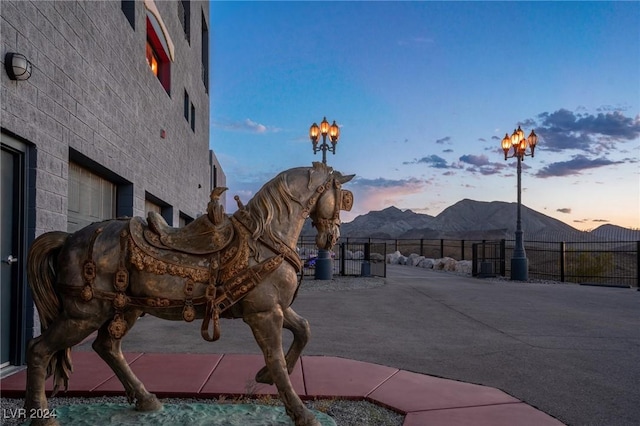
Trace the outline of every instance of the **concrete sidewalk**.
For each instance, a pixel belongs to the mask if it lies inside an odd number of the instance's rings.
[[[640,404],[637,404],[640,379],[640,292],[628,289],[593,287],[564,284],[553,285],[489,281],[406,266],[388,265],[388,277],[381,287],[344,291],[301,291],[292,307],[311,322],[312,338],[303,355],[308,357],[321,355],[349,359],[391,368],[496,388],[568,424],[626,425],[637,424],[640,419]],[[123,351],[135,353],[172,353],[261,354],[249,329],[241,320],[221,321],[222,337],[218,342],[210,343],[200,339],[199,325],[164,321],[145,315],[123,340]],[[90,343],[85,343],[76,350],[90,350]]]
[[[409,372],[390,367],[341,358],[320,356],[302,356],[291,375],[292,386],[303,399],[329,399],[366,400],[405,415],[403,426],[445,425],[511,426],[515,423],[522,426],[561,426],[561,422],[497,389]],[[123,354],[132,369],[148,390],[161,398],[190,398],[215,399],[219,397],[278,395],[274,385],[255,384],[254,375],[264,364],[263,355],[158,353],[127,353]],[[63,396],[94,397],[120,395],[124,394],[122,385],[109,368],[93,351],[74,352],[74,371],[69,389]],[[24,398],[25,370],[1,381],[2,397]],[[121,424],[117,422],[112,423],[103,418],[104,424]],[[53,389],[50,380],[46,390]],[[62,417],[59,422],[64,425]]]

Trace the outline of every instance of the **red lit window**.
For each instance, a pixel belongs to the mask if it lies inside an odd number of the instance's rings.
[[[155,52],[152,46],[149,42],[147,42],[146,47],[146,56],[147,62],[151,69],[153,73],[157,78],[158,75],[158,56]]]
[[[153,73],[158,79],[167,93],[170,93],[170,62],[168,51],[167,42],[156,18],[151,13],[147,13],[147,17],[146,21],[147,31],[146,57],[148,65]]]

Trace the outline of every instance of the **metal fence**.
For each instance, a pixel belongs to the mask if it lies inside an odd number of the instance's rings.
[[[525,248],[529,264],[529,278],[568,282],[614,286],[640,287],[640,241],[533,241],[525,241]],[[473,260],[473,274],[477,276],[495,275],[510,276],[510,262],[515,244],[514,240],[489,241],[485,240],[407,239],[342,238],[341,243],[349,253],[365,252],[366,244],[369,244],[372,258],[379,259],[380,254],[384,257],[382,261],[371,261],[371,275],[386,276],[386,270],[378,264],[386,265],[386,255],[398,251],[406,256],[415,253],[428,258],[438,258],[449,257],[459,260]],[[347,259],[347,255],[341,255],[341,246],[335,247],[334,272],[344,275],[361,275],[363,259]],[[300,247],[312,250],[315,246],[312,238],[300,239]]]
[[[566,242],[529,241],[524,244],[529,263],[529,276],[533,278],[554,280],[564,282],[632,287],[640,287],[640,241]],[[514,241],[507,241],[505,252],[505,258],[510,260],[514,247]],[[507,272],[511,269],[508,261]]]
[[[352,242],[342,241],[331,250],[331,254],[333,269],[333,274],[338,274],[344,276],[371,276],[386,277],[386,261],[387,248],[385,242]],[[300,237],[298,244],[298,252],[304,265],[304,274],[307,276],[315,274],[315,261],[318,251],[313,237]]]
[[[529,265],[529,278],[586,284],[629,287],[640,287],[640,241],[612,241],[568,242],[526,241],[525,249]],[[473,249],[473,276],[510,275],[510,260],[512,256],[515,242],[511,240],[501,240],[499,241],[489,241],[475,245]]]

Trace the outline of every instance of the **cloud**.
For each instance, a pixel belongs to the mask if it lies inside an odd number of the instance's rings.
[[[267,126],[254,121],[248,118],[242,121],[220,122],[213,122],[214,127],[220,128],[224,130],[231,131],[249,132],[250,133],[260,134],[276,132],[280,131],[279,128]]]
[[[443,144],[451,141],[451,137],[448,136],[440,139],[438,139],[436,140],[436,144]]]
[[[369,179],[357,177],[349,184],[361,188],[369,190],[389,188],[396,190],[410,189],[410,191],[423,187],[426,181],[417,178],[399,179],[396,180],[383,178]]]
[[[478,166],[483,166],[488,165],[490,164],[487,156],[485,155],[464,155],[459,158],[460,161],[473,165]]]
[[[571,208],[560,208],[555,211],[562,213],[569,214],[570,214],[572,210]]]
[[[399,205],[408,196],[425,192],[425,188],[431,185],[429,181],[412,177],[407,179],[389,179],[383,178],[369,179],[357,177],[349,183],[349,188],[354,194],[355,203],[353,212],[341,212],[341,217],[343,221],[350,221],[358,215],[366,213],[373,210],[379,210],[381,206]]]
[[[628,117],[618,110],[611,112],[601,112],[597,114],[577,113],[565,109],[561,109],[551,113],[545,112],[538,115],[538,124],[535,130],[542,140],[546,149],[555,152],[574,149],[592,153],[596,153],[614,148],[616,143],[634,140],[640,137],[640,117]],[[525,127],[535,127],[535,123],[531,121],[531,126]]]
[[[459,158],[460,163],[465,163],[471,165],[466,170],[472,173],[479,173],[486,176],[491,175],[497,174],[501,172],[505,169],[506,165],[503,163],[490,162],[488,157],[485,155],[464,155]]]
[[[601,112],[605,112],[618,111],[623,112],[629,110],[629,107],[625,105],[614,106],[610,105],[604,105],[596,109],[596,111]]]
[[[422,157],[421,159],[415,159],[409,162],[402,162],[406,165],[411,164],[426,164],[433,168],[446,169],[450,168],[445,159],[434,154],[426,157]]]
[[[553,163],[546,166],[537,172],[535,176],[542,178],[545,178],[558,176],[579,175],[583,170],[623,163],[620,161],[612,161],[602,157],[594,159],[590,159],[583,155],[575,155],[571,160]]]

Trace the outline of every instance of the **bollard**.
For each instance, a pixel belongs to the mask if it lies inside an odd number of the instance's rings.
[[[333,268],[332,259],[328,250],[319,250],[315,265],[315,280],[331,280],[332,276]]]

